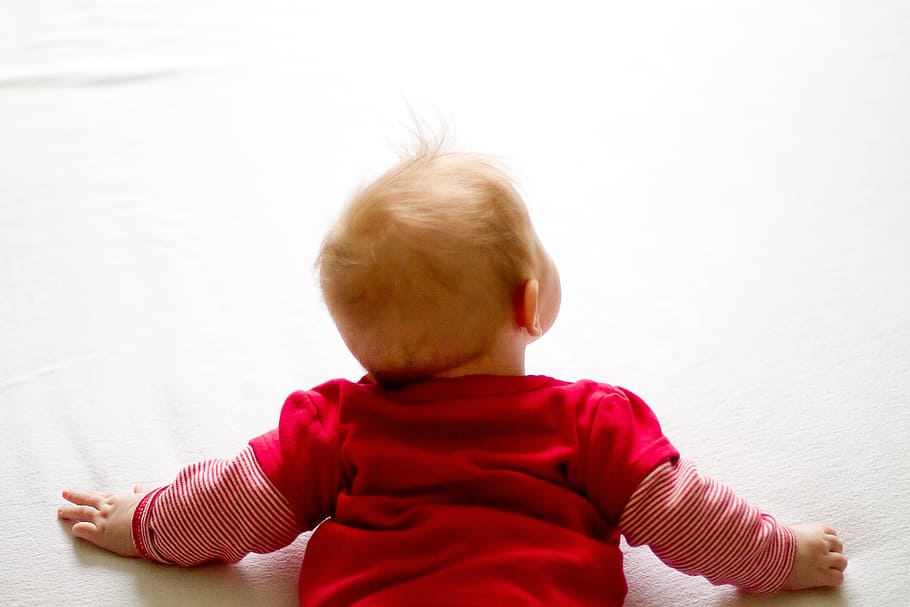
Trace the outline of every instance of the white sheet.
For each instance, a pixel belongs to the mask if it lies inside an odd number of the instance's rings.
[[[0,439],[0,603],[7,605],[292,605],[303,541],[275,555],[249,557],[236,566],[181,570],[110,556],[73,540],[54,517],[63,487],[127,489],[136,481],[165,482],[186,462],[236,453],[247,439],[273,426],[285,394],[332,377],[358,375],[319,300],[310,268],[323,231],[353,188],[393,162],[392,144],[405,142],[406,100],[433,119],[433,108],[454,126],[459,147],[499,155],[514,169],[540,231],[563,273],[564,307],[554,331],[530,351],[529,370],[569,378],[590,377],[630,387],[651,403],[677,446],[710,473],[785,521],[824,520],[838,527],[851,561],[843,590],[753,598],[675,573],[641,548],[628,552],[629,606],[675,605],[904,605],[910,590],[908,537],[910,400],[910,15],[903,2],[661,3],[533,8],[524,3],[374,3],[374,7],[288,2],[99,2],[7,2],[0,5]]]

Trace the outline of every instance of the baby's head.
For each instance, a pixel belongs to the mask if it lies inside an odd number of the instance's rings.
[[[323,243],[316,265],[326,304],[348,348],[370,374],[383,383],[400,383],[440,375],[483,357],[496,356],[520,344],[522,357],[524,346],[547,330],[556,318],[560,299],[559,275],[534,231],[525,205],[509,177],[489,160],[474,155],[444,152],[426,147],[409,157],[355,195]]]

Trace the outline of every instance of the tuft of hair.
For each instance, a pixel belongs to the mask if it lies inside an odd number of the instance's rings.
[[[478,357],[494,344],[505,323],[515,322],[513,301],[526,280],[534,276],[544,255],[521,197],[509,176],[490,159],[478,155],[445,151],[443,138],[431,141],[418,131],[418,148],[373,182],[354,194],[323,242],[316,264],[320,285],[329,310],[351,352],[371,375],[393,382],[415,380]]]

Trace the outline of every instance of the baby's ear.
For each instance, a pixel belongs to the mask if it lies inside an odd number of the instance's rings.
[[[540,323],[539,296],[539,282],[535,279],[528,279],[520,290],[519,303],[516,310],[518,318],[519,326],[527,331],[529,335],[533,338],[539,337],[544,333]]]

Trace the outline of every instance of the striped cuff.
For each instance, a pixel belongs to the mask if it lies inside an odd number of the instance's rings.
[[[132,518],[131,534],[134,545],[142,558],[149,560],[165,563],[170,563],[155,552],[153,541],[153,532],[149,523],[150,514],[158,495],[168,487],[164,486],[147,493],[137,505]]]

